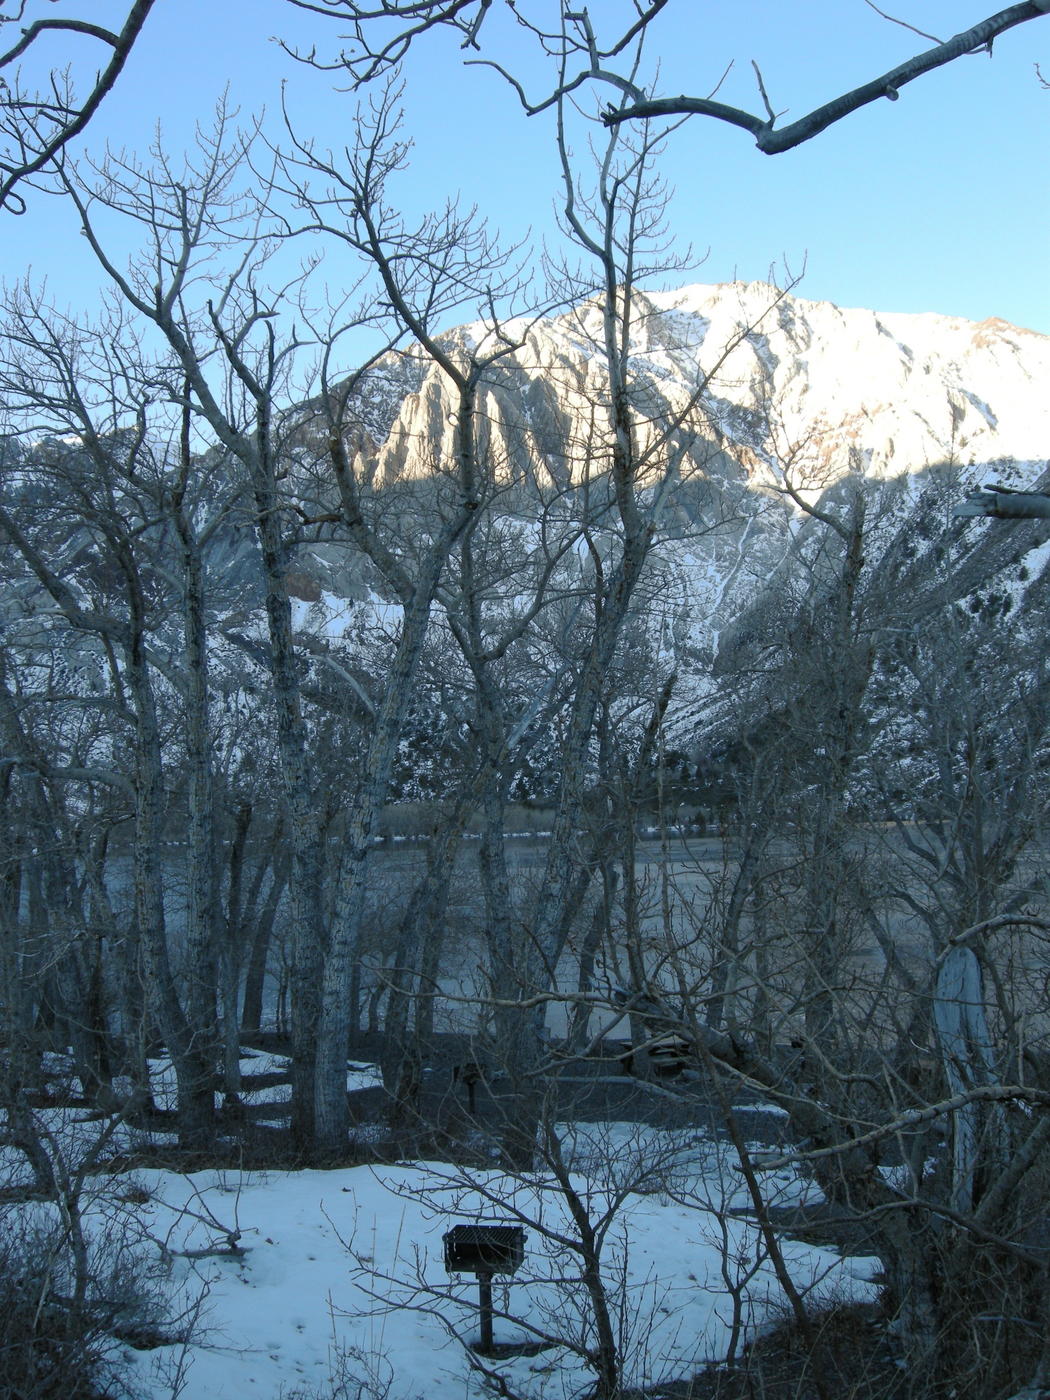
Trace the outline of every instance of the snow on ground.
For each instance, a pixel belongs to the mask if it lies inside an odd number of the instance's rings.
[[[49,1140],[49,1151],[57,1160],[72,1165],[94,1149],[101,1135],[105,1135],[104,1159],[177,1142],[177,1134],[156,1126],[142,1127],[123,1121],[102,1120],[94,1110],[78,1108],[66,1110],[37,1110],[35,1118]],[[243,1077],[240,1097],[246,1106],[273,1107],[272,1121],[266,1114],[257,1115],[258,1121],[286,1125],[291,1098],[290,1061],[284,1056],[255,1051],[242,1055],[239,1066]],[[177,1085],[171,1061],[165,1057],[147,1060],[154,1105],[160,1111],[174,1111],[177,1100]],[[4,1142],[0,1129],[0,1187],[25,1188],[32,1180],[32,1171],[24,1154]],[[79,1092],[80,1086],[72,1072],[69,1056],[48,1052],[41,1063],[57,1101],[64,1093]],[[377,1066],[347,1061],[347,1092],[375,1087],[383,1083]],[[284,1076],[278,1083],[258,1084],[258,1078]],[[122,1081],[113,1081],[119,1090]]]
[[[569,1347],[586,1339],[577,1325],[582,1291],[561,1281],[573,1271],[565,1252],[543,1238],[540,1227],[564,1229],[565,1209],[549,1189],[482,1171],[469,1183],[460,1171],[438,1164],[420,1163],[374,1170],[280,1173],[240,1181],[210,1172],[183,1178],[157,1172],[140,1174],[157,1235],[180,1236],[174,1215],[183,1200],[194,1210],[203,1196],[213,1212],[239,1221],[247,1253],[238,1258],[179,1261],[176,1276],[188,1299],[202,1287],[206,1295],[200,1340],[188,1350],[184,1400],[251,1394],[275,1396],[298,1385],[324,1390],[342,1351],[356,1377],[371,1366],[378,1380],[391,1379],[390,1400],[435,1400],[483,1393],[462,1343],[477,1332],[473,1281],[449,1280],[442,1262],[442,1234],[456,1219],[524,1219],[528,1238],[526,1267],[515,1281],[496,1287],[497,1342],[532,1341],[539,1335],[561,1337],[570,1344],[497,1363],[520,1394],[571,1396],[586,1384],[587,1370]],[[629,1199],[608,1244],[611,1280],[626,1268],[624,1318],[632,1377],[646,1383],[687,1371],[704,1357],[725,1352],[728,1314],[722,1279],[722,1224],[667,1196]],[[798,1284],[856,1292],[858,1271],[828,1253],[792,1244],[787,1251]],[[729,1267],[747,1271],[754,1261],[757,1240],[751,1224],[726,1217]],[[161,1397],[173,1357],[138,1353],[132,1359],[144,1392]],[[751,1282],[748,1320],[761,1320],[777,1302],[778,1290],[765,1265]],[[186,1231],[188,1247],[201,1247],[209,1231],[193,1220]]]
[[[496,1343],[548,1341],[546,1349],[487,1361],[518,1395],[553,1400],[578,1396],[593,1378],[580,1354],[591,1344],[578,1258],[564,1242],[578,1238],[553,1170],[520,1176],[432,1161],[323,1171],[178,1173],[157,1168],[93,1180],[85,1194],[88,1228],[109,1239],[118,1234],[153,1265],[162,1264],[173,1316],[196,1315],[196,1331],[188,1343],[120,1352],[130,1393],[146,1400],[330,1396],[341,1372],[367,1384],[340,1392],[360,1400],[479,1400],[486,1392],[467,1345],[477,1337],[477,1288],[473,1278],[447,1276],[441,1236],[455,1223],[483,1220],[522,1224],[527,1234],[525,1265],[513,1280],[495,1281]],[[557,1137],[572,1185],[593,1220],[611,1214],[602,1263],[630,1382],[644,1384],[688,1374],[705,1359],[726,1354],[733,1314],[731,1287],[740,1291],[741,1319],[749,1331],[783,1309],[783,1299],[754,1224],[738,1215],[748,1198],[726,1146],[691,1131],[669,1132],[631,1123],[557,1125]],[[816,1295],[870,1297],[875,1263],[788,1241],[783,1247],[797,1287]],[[789,1168],[765,1174],[766,1189],[779,1204],[814,1198]],[[81,1120],[77,1133],[101,1130]],[[47,1110],[54,1129],[59,1110]]]
[[[252,1082],[253,1078],[282,1074],[290,1077],[290,1062],[287,1057],[263,1052],[253,1052],[240,1058],[240,1072],[243,1077],[240,1096],[246,1105],[287,1105],[290,1101],[290,1081],[266,1085],[258,1085]],[[149,1060],[151,1090],[157,1107],[163,1110],[173,1110],[177,1102],[177,1086],[173,1067],[168,1059]],[[348,1062],[347,1089],[351,1091],[382,1085],[381,1075],[375,1066]]]
[[[137,1173],[150,1198],[142,1211],[173,1248],[201,1248],[216,1229],[177,1214],[183,1203],[199,1215],[202,1199],[217,1218],[238,1223],[245,1252],[241,1257],[177,1259],[172,1274],[188,1305],[203,1290],[201,1335],[186,1351],[184,1400],[287,1394],[302,1386],[325,1394],[343,1356],[354,1378],[373,1372],[377,1396],[389,1381],[389,1400],[460,1400],[485,1393],[464,1345],[477,1335],[476,1286],[471,1278],[450,1279],[443,1265],[442,1234],[455,1222],[482,1219],[521,1222],[527,1231],[526,1262],[516,1279],[495,1286],[496,1342],[561,1340],[540,1353],[491,1361],[518,1394],[566,1398],[586,1387],[589,1371],[571,1346],[587,1346],[584,1298],[572,1254],[543,1232],[572,1234],[564,1199],[548,1177],[509,1178],[498,1172],[422,1162],[383,1167],[257,1175]],[[607,1275],[618,1309],[631,1379],[642,1384],[687,1373],[704,1358],[725,1354],[732,1310],[721,1269],[735,1279],[751,1273],[745,1318],[752,1327],[781,1306],[781,1295],[751,1223],[727,1214],[722,1183],[697,1176],[689,1194],[680,1178],[672,1191],[628,1196],[617,1212],[606,1245]],[[831,1253],[791,1242],[785,1252],[799,1288],[840,1295],[870,1292],[871,1260],[843,1260]],[[160,1400],[175,1355],[166,1348],[128,1356],[143,1392]],[[580,1173],[573,1181],[594,1214],[609,1204],[610,1183]],[[611,1140],[632,1141],[635,1125],[616,1125]],[[719,1216],[702,1208],[705,1200],[723,1205]]]

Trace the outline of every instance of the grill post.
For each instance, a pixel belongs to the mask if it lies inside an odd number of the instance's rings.
[[[492,1274],[479,1272],[477,1276],[479,1287],[480,1343],[478,1349],[481,1354],[491,1354],[494,1345],[493,1329]]]

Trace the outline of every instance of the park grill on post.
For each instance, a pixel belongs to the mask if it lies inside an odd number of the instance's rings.
[[[452,1227],[443,1237],[445,1266],[448,1273],[472,1273],[478,1278],[481,1333],[478,1349],[483,1355],[493,1349],[492,1280],[494,1276],[513,1276],[524,1261],[525,1232],[522,1227],[511,1225],[462,1224]]]

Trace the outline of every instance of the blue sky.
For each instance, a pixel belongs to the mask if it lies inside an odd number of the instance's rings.
[[[969,56],[904,88],[899,101],[869,106],[796,151],[772,158],[759,154],[746,132],[695,116],[670,137],[660,170],[673,190],[669,213],[672,234],[707,260],[677,281],[763,280],[772,268],[808,269],[798,295],[887,311],[931,311],[977,319],[995,315],[1050,334],[1050,92],[1040,87],[1034,64],[1050,76],[1050,17],[1017,28],[998,39],[994,56]],[[274,34],[331,53],[340,26],[273,0],[161,0],[128,67],[83,144],[97,150],[105,140],[144,150],[157,120],[171,149],[181,150],[226,85],[245,116],[266,108],[275,126],[282,79],[298,126],[324,144],[339,145],[352,135],[355,98],[332,90],[336,78],[297,67],[271,39]],[[654,27],[648,55],[659,94],[709,93],[731,61],[734,66],[718,97],[759,111],[751,60],[758,62],[774,105],[791,119],[926,47],[925,41],[876,15],[862,0],[734,0],[730,3],[673,0]],[[463,67],[455,41],[441,38],[418,48],[405,68],[406,133],[413,141],[412,168],[396,190],[409,215],[459,194],[512,238],[553,236],[557,170],[550,117],[526,118],[504,81],[489,68]],[[31,265],[59,301],[88,307],[100,280],[62,202],[39,197],[25,217],[0,223],[4,275],[10,280]],[[881,7],[944,39],[998,7],[939,0],[886,0]],[[494,10],[490,50],[539,92],[550,79],[508,17]],[[599,25],[624,7],[619,0],[594,0],[590,8]],[[339,281],[337,260],[327,274]],[[61,0],[72,13],[84,6]]]

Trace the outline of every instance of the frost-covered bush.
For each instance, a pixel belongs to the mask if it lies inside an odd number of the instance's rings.
[[[119,1395],[119,1355],[122,1344],[144,1345],[159,1337],[164,1316],[163,1296],[157,1271],[129,1249],[118,1233],[91,1245],[85,1258],[78,1259],[71,1249],[69,1232],[59,1217],[41,1210],[30,1214],[23,1209],[17,1214],[11,1209],[0,1222],[0,1318],[4,1319],[0,1347],[0,1395],[29,1400],[94,1400],[99,1394]]]

